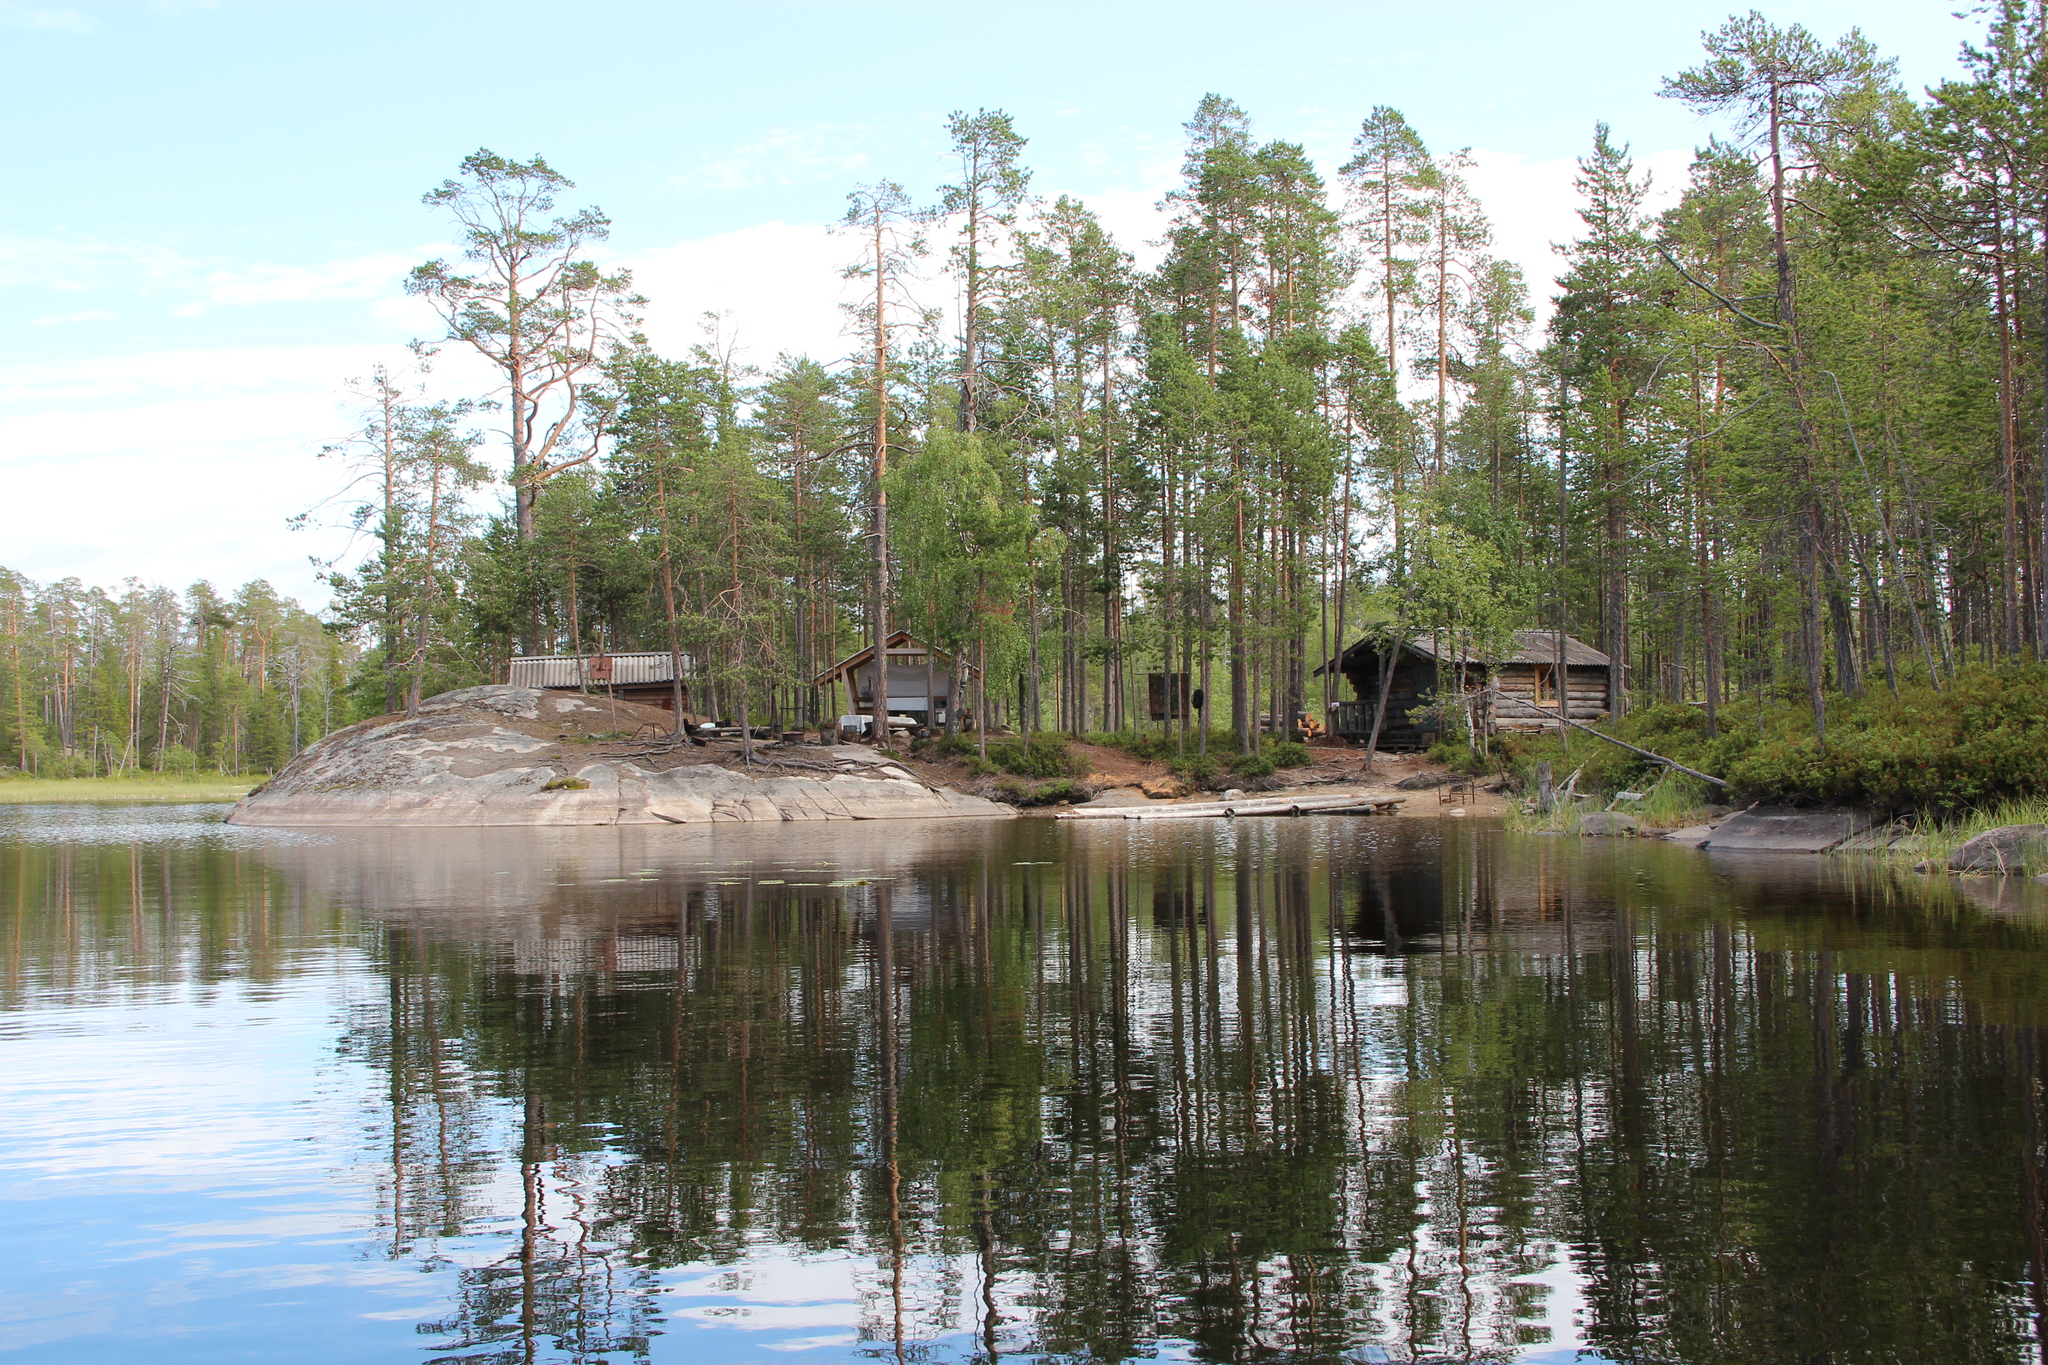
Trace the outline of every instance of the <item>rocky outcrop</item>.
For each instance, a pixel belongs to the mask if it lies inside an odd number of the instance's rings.
[[[414,717],[384,717],[337,732],[309,747],[271,781],[233,808],[229,823],[281,827],[364,826],[508,826],[705,824],[722,822],[1005,817],[1015,814],[1010,807],[928,784],[876,751],[852,746],[769,751],[751,772],[710,761],[710,751],[653,740],[621,739],[625,726],[666,729],[667,713],[575,694],[498,686],[460,690],[427,700]]]
[[[1580,821],[1580,833],[1586,836],[1618,837],[1634,836],[1639,830],[1639,821],[1634,817],[1623,813],[1601,811],[1585,814]]]
[[[2048,826],[2032,824],[1998,827],[1975,837],[1958,847],[1951,856],[1947,865],[1950,871],[2004,874],[2017,874],[2048,868]]]
[[[1870,818],[1862,812],[1843,810],[1804,810],[1757,807],[1734,815],[1716,826],[1703,846],[1714,851],[1753,851],[1817,853],[1830,851],[1871,826]]]

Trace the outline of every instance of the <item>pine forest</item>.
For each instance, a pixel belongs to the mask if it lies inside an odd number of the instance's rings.
[[[1987,793],[2041,794],[2048,668],[2048,36],[2038,4],[2000,0],[1967,54],[1967,76],[1916,95],[1860,35],[1833,40],[1750,13],[1706,35],[1698,63],[1661,83],[1711,131],[1669,207],[1654,213],[1625,128],[1589,128],[1576,180],[1580,229],[1540,281],[1497,256],[1466,157],[1389,107],[1362,108],[1348,160],[1323,166],[1220,93],[1193,108],[1159,243],[1118,242],[1088,205],[1034,179],[1028,133],[999,109],[953,114],[943,172],[849,186],[844,209],[847,357],[740,352],[731,319],[713,319],[688,354],[658,355],[641,335],[634,279],[598,262],[610,223],[554,164],[478,150],[425,199],[460,251],[416,267],[405,286],[446,324],[402,366],[353,379],[360,425],[324,452],[340,492],[308,518],[348,521],[356,548],[326,571],[333,603],[310,612],[256,581],[238,590],[40,583],[0,572],[0,762],[48,775],[180,770],[270,771],[322,733],[456,687],[503,680],[516,656],[656,652],[687,660],[692,711],[749,726],[816,727],[840,708],[813,680],[836,660],[899,628],[979,667],[982,686],[961,708],[984,732],[1106,734],[1182,757],[1287,742],[1352,694],[1329,662],[1357,639],[1433,636],[1480,657],[1531,627],[1577,636],[1612,660],[1611,727],[1670,743],[1769,788],[1913,798],[1947,731],[1914,717],[1961,714],[1954,743],[1980,745]],[[496,377],[488,390],[429,401],[422,378],[456,355]],[[1147,689],[1163,673],[1202,695],[1157,719]]]

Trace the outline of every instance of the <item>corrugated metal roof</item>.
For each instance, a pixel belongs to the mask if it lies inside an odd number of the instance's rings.
[[[511,685],[540,688],[573,689],[583,685],[602,686],[602,681],[591,668],[599,658],[608,658],[612,666],[610,682],[616,685],[671,682],[674,678],[672,654],[665,651],[600,656],[524,656],[510,659],[508,680]],[[685,676],[694,670],[693,660],[686,653],[682,659]]]

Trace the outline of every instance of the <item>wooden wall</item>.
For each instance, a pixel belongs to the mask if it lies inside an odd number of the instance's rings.
[[[1609,670],[1604,666],[1576,665],[1567,667],[1568,718],[1587,724],[1607,717],[1609,706]],[[1504,699],[1534,702],[1554,712],[1557,702],[1554,666],[1510,662],[1497,667],[1494,680]],[[1520,706],[1498,706],[1492,720],[1493,729],[1535,731],[1555,727],[1555,721],[1546,723]],[[1538,697],[1539,670],[1542,675],[1540,701]]]

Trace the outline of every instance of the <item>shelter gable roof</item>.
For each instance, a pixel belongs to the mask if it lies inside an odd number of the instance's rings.
[[[897,630],[888,637],[887,646],[892,651],[910,649],[922,651],[937,660],[943,660],[949,668],[956,664],[951,652],[934,648],[905,630]],[[868,645],[828,667],[813,680],[811,685],[820,686],[872,660],[874,646]],[[978,676],[979,670],[971,663],[960,664],[970,676]]]

